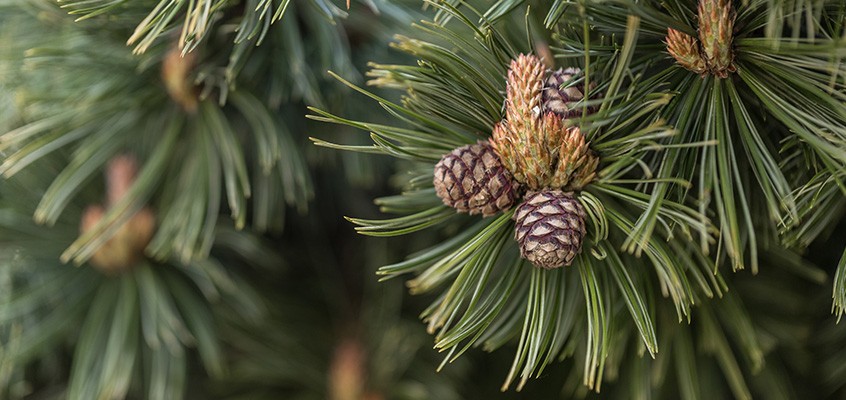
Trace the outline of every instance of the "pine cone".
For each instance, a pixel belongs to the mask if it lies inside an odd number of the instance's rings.
[[[552,167],[554,168],[552,176],[547,186],[553,188],[562,188],[568,190],[580,190],[594,179],[599,160],[589,146],[578,126],[565,126],[564,121],[554,113],[548,113],[544,119],[544,126],[551,134],[550,145],[555,146]]]
[[[511,63],[507,79],[507,96],[505,104],[505,119],[496,125],[493,130],[491,144],[506,167],[520,183],[532,185],[544,181],[549,173],[548,162],[551,158],[542,133],[541,108],[541,96],[545,67],[538,57],[531,55],[521,55]]]
[[[529,193],[526,197],[524,202],[518,206],[514,216],[516,221],[515,232],[515,238],[519,245],[521,256],[536,266],[547,269],[552,269],[570,265],[582,249],[582,241],[586,232],[586,227],[585,223],[586,213],[583,207],[573,194],[557,190],[548,190],[539,192]]]
[[[711,73],[722,78],[726,78],[729,72],[736,71],[733,62],[733,51],[732,47],[735,13],[731,0],[700,0],[698,9],[699,21],[699,37],[702,48],[702,55]]]
[[[585,94],[584,82],[577,81],[584,78],[579,68],[568,68],[551,71],[545,81],[542,96],[543,112],[553,112],[564,118],[577,118],[581,116],[583,111],[583,107],[573,104],[584,98]],[[595,111],[595,107],[588,107],[586,112],[591,113]],[[590,86],[591,92],[596,87],[595,83],[591,82]]]
[[[512,61],[508,76],[506,108],[506,119],[495,125],[492,134],[491,145],[500,157],[504,165],[513,175],[516,181],[532,190],[548,188],[571,190],[578,190],[593,179],[598,161],[589,148],[578,128],[568,127],[563,117],[555,112],[543,112],[543,102],[544,66],[536,56],[520,55],[516,60]],[[551,79],[554,85],[558,78]]]
[[[698,74],[703,75],[707,73],[708,69],[705,62],[700,53],[699,46],[697,39],[680,31],[668,27],[668,32],[666,40],[667,49],[670,54],[676,61],[680,65],[686,69]]]
[[[463,146],[446,155],[436,164],[434,172],[434,185],[438,196],[443,200],[444,204],[454,208],[460,212],[490,216],[509,208],[517,201],[519,194],[519,184],[504,166],[498,156],[489,143],[485,141],[470,145]]]
[[[518,182],[532,188],[536,189],[544,187],[553,175],[550,166],[552,160],[554,148],[547,144],[547,139],[542,133],[542,122],[539,118],[535,123],[538,129],[537,134],[527,130],[519,130],[507,120],[502,121],[494,126],[491,142],[492,146],[500,157],[504,165],[513,175]]]
[[[128,270],[143,258],[144,250],[149,243],[154,233],[155,227],[155,216],[149,208],[142,208],[141,210],[118,228],[117,232],[100,246],[89,259],[89,263],[103,273],[109,275],[116,275]],[[99,205],[90,205],[83,213],[80,229],[82,234],[90,230],[106,215],[107,209]]]
[[[506,109],[506,119],[516,130],[529,132],[538,130],[538,119],[541,114],[543,82],[545,67],[541,60],[537,56],[521,54],[511,63],[507,78]]]
[[[128,270],[140,260],[155,231],[156,222],[154,213],[148,208],[144,207],[118,228],[114,235],[99,247],[90,259],[90,263],[104,273],[112,275]],[[106,173],[107,188],[107,200],[106,207],[99,205],[91,205],[84,212],[80,227],[81,233],[89,232],[102,219],[108,209],[124,197],[135,180],[138,167],[134,158],[126,155],[120,155],[115,157],[109,162]]]

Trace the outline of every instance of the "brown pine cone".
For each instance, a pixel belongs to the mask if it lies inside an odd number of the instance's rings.
[[[553,112],[564,118],[577,118],[581,116],[584,108],[573,104],[583,99],[585,95],[585,91],[584,82],[573,83],[578,79],[583,79],[583,74],[579,68],[569,68],[551,71],[545,80],[542,95],[543,110],[546,112]],[[591,113],[595,111],[595,107],[588,107],[586,112]],[[595,83],[591,83],[590,88],[592,92],[595,87]],[[594,94],[591,98],[597,98]]]
[[[547,190],[539,192],[528,193],[524,201],[519,205],[514,215],[516,221],[515,232],[515,238],[519,245],[521,257],[529,261],[536,266],[547,269],[552,269],[570,265],[582,249],[582,242],[586,232],[586,213],[582,205],[572,193],[555,190]]]
[[[444,204],[454,208],[458,211],[487,216],[493,215],[514,205],[519,196],[519,184],[512,175],[503,165],[499,157],[487,141],[480,141],[479,143],[463,146],[444,156],[436,165],[434,171],[434,185],[438,196],[443,200]]]

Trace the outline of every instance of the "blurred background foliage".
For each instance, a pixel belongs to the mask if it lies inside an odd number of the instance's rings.
[[[715,261],[723,276],[723,296],[696,296],[691,322],[679,320],[676,307],[653,281],[636,279],[651,296],[648,306],[660,351],[651,359],[623,301],[608,302],[609,350],[598,394],[584,385],[583,336],[577,336],[531,376],[520,391],[500,389],[522,348],[518,329],[500,330],[500,351],[483,345],[447,363],[418,317],[443,294],[409,295],[401,278],[379,282],[376,270],[457,235],[467,224],[390,239],[359,236],[342,215],[369,220],[385,217],[372,202],[416,185],[431,169],[424,163],[317,148],[310,141],[370,147],[372,141],[353,127],[307,119],[315,110],[389,126],[400,118],[396,110],[371,101],[345,84],[361,86],[388,101],[414,107],[401,99],[411,75],[400,69],[388,80],[388,65],[418,66],[420,39],[437,36],[440,26],[472,43],[475,26],[496,23],[508,42],[550,53],[605,77],[617,76],[633,94],[653,83],[638,74],[663,70],[677,86],[655,90],[682,93],[697,82],[674,70],[661,42],[668,19],[691,25],[694,3],[670,2],[666,16],[656,1],[481,1],[353,0],[349,5],[327,0],[0,0],[0,278],[0,399],[362,399],[679,398],[846,398],[846,327],[837,323],[845,297],[835,290],[834,316],[831,312],[832,287],[846,290],[844,243],[842,165],[790,139],[789,131],[767,116],[742,122],[778,133],[767,140],[794,192],[796,225],[773,221],[773,196],[750,196],[755,221],[730,239],[749,247],[749,234],[758,236],[753,257],[759,271],[730,272],[738,261],[723,253]],[[801,36],[843,38],[843,2],[748,1],[749,35],[807,46]],[[96,265],[96,256],[146,206],[155,214],[156,233],[122,270],[109,272]],[[110,203],[110,161],[128,154],[138,162],[137,176],[125,182],[125,195]],[[642,16],[636,50],[626,53],[632,11]],[[82,231],[86,211],[97,203],[106,206],[104,215]],[[594,122],[598,133],[613,110],[627,115],[637,104],[622,102]],[[449,82],[435,72],[419,89]],[[661,115],[675,125],[679,111],[671,106]],[[579,57],[590,51],[599,61],[587,67]],[[823,58],[806,47],[802,63]],[[685,204],[689,193],[675,189],[673,199]],[[584,50],[585,37],[605,44]],[[799,16],[818,21],[811,33]],[[762,60],[772,55],[760,44],[755,48]],[[774,236],[782,228],[787,249]],[[693,163],[681,163],[695,180]],[[832,126],[844,127],[844,119],[831,118]],[[742,150],[737,164],[749,168]],[[846,95],[838,82],[836,102]],[[575,279],[563,285],[582,290]],[[608,290],[603,299],[622,298]],[[586,36],[583,21],[594,27]],[[756,99],[749,110],[762,110]]]

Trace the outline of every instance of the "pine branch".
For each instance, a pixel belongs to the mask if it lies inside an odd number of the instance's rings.
[[[712,209],[721,230],[722,250],[735,260],[734,269],[748,264],[756,271],[756,242],[762,241],[752,222],[763,208],[771,223],[764,231],[774,230],[776,224],[796,225],[800,221],[799,210],[793,191],[800,183],[788,177],[781,166],[786,158],[778,151],[784,141],[799,141],[817,154],[830,171],[836,171],[841,161],[842,138],[838,136],[844,129],[841,69],[842,26],[828,22],[837,20],[843,9],[827,2],[807,7],[791,2],[792,12],[760,2],[738,5],[734,50],[737,74],[729,79],[695,79],[688,71],[672,68],[661,69],[667,57],[653,47],[668,27],[692,34],[693,10],[679,3],[669,7],[652,3],[619,1],[601,5],[586,1],[579,10],[575,5],[555,4],[550,8],[558,14],[547,19],[564,24],[579,24],[589,15],[594,32],[588,36],[562,29],[565,50],[588,51],[585,44],[597,39],[601,43],[630,28],[623,15],[636,15],[643,19],[633,65],[646,69],[646,76],[680,94],[663,109],[662,116],[680,132],[663,144],[712,143],[717,145],[670,151],[660,163],[659,174],[678,176],[695,184],[693,193],[702,214],[709,215]],[[796,34],[805,24],[813,35],[803,38],[782,36],[776,25],[790,26]],[[659,202],[670,193],[665,184],[655,184],[652,203]],[[674,199],[687,202],[690,190],[681,186]],[[750,113],[754,108],[767,110],[768,119]],[[639,225],[649,230],[650,214],[645,214]],[[591,50],[601,58],[604,47],[591,46]],[[780,120],[780,126],[775,127],[767,119]],[[750,189],[764,196],[749,196]],[[748,169],[753,172],[751,179],[743,172]]]
[[[179,31],[179,47],[183,54],[193,51],[216,29],[214,25],[226,15],[241,9],[240,21],[235,27],[234,43],[252,42],[256,45],[260,44],[267,35],[272,24],[282,19],[291,4],[291,0],[205,0],[173,2],[161,0],[152,7],[146,5],[134,4],[125,0],[58,0],[61,7],[81,21],[105,15],[138,16],[140,20],[127,40],[127,44],[135,46],[133,52],[139,54],[148,51],[157,41],[173,32]],[[312,7],[325,18],[331,21],[339,17],[344,17],[348,14],[337,6],[324,0],[310,0],[306,5]]]
[[[223,194],[236,226],[241,229],[247,225],[248,201],[253,200],[255,228],[264,229],[279,227],[282,210],[269,198],[281,195],[290,204],[303,209],[311,194],[311,186],[304,160],[283,121],[265,102],[246,91],[231,92],[231,104],[223,106],[202,97],[190,79],[194,67],[191,57],[185,58],[161,48],[140,59],[132,57],[127,50],[104,35],[65,25],[62,16],[54,14],[59,29],[46,28],[10,46],[20,52],[27,51],[29,68],[7,82],[22,97],[24,123],[0,137],[0,147],[8,153],[0,168],[7,177],[18,173],[51,153],[67,154],[69,161],[43,195],[34,214],[37,222],[53,225],[100,168],[116,154],[132,149],[136,156],[146,161],[127,198],[115,206],[97,226],[72,244],[64,254],[64,260],[84,261],[145,203],[153,203],[161,217],[157,234],[148,251],[157,258],[166,259],[176,253],[184,262],[207,255],[212,244]],[[4,63],[15,62],[19,52],[3,59]],[[61,41],[45,47],[42,43],[49,38]],[[19,23],[39,24],[32,19],[21,19]],[[56,85],[45,85],[40,82],[62,82]]]
[[[594,89],[604,95],[592,105],[600,110],[576,121],[603,162],[596,179],[579,197],[587,207],[587,225],[593,227],[593,242],[577,260],[579,279],[570,270],[540,271],[517,259],[516,244],[511,238],[512,211],[471,225],[438,203],[428,182],[406,188],[405,193],[379,201],[385,211],[400,212],[405,216],[381,221],[353,219],[361,233],[394,236],[445,223],[463,232],[401,262],[380,268],[380,274],[391,277],[410,272],[418,274],[408,285],[413,293],[435,292],[441,294],[423,314],[430,332],[436,334],[436,348],[446,352],[444,363],[451,362],[475,345],[492,351],[514,338],[519,340],[512,368],[503,386],[504,390],[516,381],[518,389],[566,349],[576,345],[585,357],[584,384],[599,391],[605,364],[613,347],[611,314],[622,307],[631,316],[620,324],[635,329],[646,349],[654,355],[658,350],[652,311],[645,304],[654,304],[655,293],[642,291],[643,283],[656,278],[676,305],[679,319],[690,318],[691,307],[699,296],[709,297],[726,290],[697,249],[666,241],[677,235],[687,238],[699,233],[708,243],[713,229],[706,218],[683,204],[669,200],[653,203],[639,188],[658,182],[685,187],[688,181],[667,175],[657,181],[651,178],[653,166],[643,161],[644,155],[673,149],[662,144],[677,133],[658,116],[673,96],[654,94],[655,80],[643,79],[641,66],[631,68],[639,20],[630,18],[623,51],[591,63],[583,82],[609,82]],[[401,36],[395,47],[420,59],[415,66],[373,64],[373,85],[407,91],[399,104],[352,86],[378,103],[403,125],[393,126],[355,121],[313,108],[312,119],[351,126],[371,132],[375,146],[345,146],[316,141],[321,145],[433,163],[450,148],[489,135],[494,124],[502,118],[505,64],[519,46],[500,32],[515,29],[506,22],[473,24],[469,16],[446,4],[432,4],[449,18],[416,26],[422,39]],[[635,222],[642,211],[654,215],[659,229],[634,231]],[[618,253],[621,246],[646,257]],[[583,296],[563,295],[581,290]],[[646,177],[636,172],[645,169]]]
[[[145,259],[129,267],[119,276],[110,276],[88,264],[73,268],[59,263],[61,248],[76,237],[80,207],[58,219],[52,229],[39,228],[26,216],[58,166],[54,156],[39,162],[43,168],[24,171],[0,183],[2,218],[0,229],[8,244],[4,251],[18,254],[19,262],[7,265],[5,272],[13,277],[8,297],[0,298],[0,333],[16,326],[25,326],[26,336],[0,336],[3,344],[3,363],[10,363],[12,371],[23,371],[35,361],[59,350],[69,343],[74,355],[68,386],[68,397],[72,399],[123,397],[143,387],[148,396],[182,397],[186,381],[188,350],[195,348],[209,375],[221,375],[224,371],[224,362],[210,306],[214,303],[229,304],[245,321],[254,320],[263,312],[263,305],[227,268],[212,258],[189,265],[171,263],[154,265]],[[136,381],[142,375],[148,378],[146,386]]]

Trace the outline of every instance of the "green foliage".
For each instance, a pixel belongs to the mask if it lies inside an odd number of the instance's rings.
[[[413,400],[434,399],[462,399],[467,391],[462,389],[468,364],[462,364],[448,372],[436,373],[437,355],[428,348],[428,338],[411,319],[402,316],[403,290],[399,284],[378,284],[362,274],[363,282],[354,282],[361,290],[337,290],[345,287],[340,274],[342,266],[322,260],[325,271],[333,273],[322,277],[318,290],[297,284],[286,285],[268,298],[277,305],[258,326],[245,326],[235,314],[223,324],[223,338],[229,345],[232,358],[230,374],[212,379],[210,392],[215,398],[232,399],[323,399],[350,396]],[[321,275],[316,264],[318,258],[301,252],[301,257],[288,257],[288,261],[316,267],[305,273],[302,279],[315,281]],[[365,259],[382,258],[387,249],[370,241],[359,256]],[[270,277],[280,277],[279,282],[284,282],[290,273],[280,274],[278,270],[259,270],[257,278],[265,282]],[[329,252],[333,251],[317,244],[318,251]]]
[[[213,242],[219,209],[224,201],[238,230],[247,225],[248,209],[252,208],[256,229],[280,229],[285,210],[273,201],[280,196],[289,204],[303,208],[311,194],[311,182],[301,154],[295,150],[295,141],[281,116],[267,101],[246,90],[231,92],[229,105],[222,106],[207,96],[197,99],[196,111],[185,108],[168,96],[159,77],[168,48],[161,46],[142,57],[133,57],[125,47],[102,32],[72,24],[59,12],[48,8],[37,15],[44,23],[12,8],[5,15],[4,30],[22,30],[22,26],[40,26],[24,36],[4,35],[10,39],[2,64],[11,74],[2,82],[12,89],[20,106],[20,125],[0,136],[0,149],[8,154],[0,165],[3,175],[9,178],[50,153],[66,154],[70,161],[47,188],[34,213],[36,222],[53,225],[103,164],[115,155],[129,151],[145,162],[131,191],[92,231],[78,238],[63,254],[63,260],[85,261],[97,246],[105,241],[118,225],[147,202],[154,203],[162,219],[157,234],[148,251],[157,258],[166,259],[175,254],[184,262],[207,255]],[[11,66],[25,54],[23,69]],[[266,96],[278,97],[272,89]],[[191,77],[183,76],[190,88]]]
[[[353,390],[400,399],[483,397],[487,387],[526,390],[529,397],[646,398],[667,399],[836,397],[844,393],[844,326],[835,324],[846,310],[846,255],[840,233],[846,202],[846,31],[843,1],[755,0],[733,2],[738,12],[733,50],[737,72],[724,79],[700,77],[676,65],[666,51],[667,27],[696,35],[696,1],[574,0],[427,1],[422,9],[432,15],[406,32],[392,23],[417,19],[418,1],[355,1],[349,9],[328,0],[0,0],[0,299],[0,398],[49,397],[90,398],[332,398],[335,372],[346,359]],[[601,159],[596,180],[576,195],[588,214],[583,250],[572,267],[548,271],[535,268],[520,258],[513,234],[513,210],[487,219],[454,213],[435,196],[431,166],[452,149],[487,137],[502,118],[507,65],[520,52],[535,52],[554,65],[584,69],[585,99],[572,106],[596,111],[574,121]],[[142,263],[120,276],[105,276],[86,262],[142,206],[155,210],[159,227]],[[79,235],[82,207],[102,201],[99,173],[107,161],[129,152],[143,164],[135,184],[92,231]],[[374,217],[341,180],[368,182],[381,196],[381,175],[398,158],[397,194],[375,199],[386,218]],[[356,158],[332,159],[302,151],[305,130],[319,146],[383,156],[379,165]],[[400,282],[361,282],[361,265],[379,264],[382,281],[412,274],[405,285],[430,306],[404,301]],[[508,364],[484,364],[481,380],[466,368],[474,349],[514,353]],[[338,210],[363,217],[347,217],[359,234],[378,237],[345,243],[346,230],[326,224]],[[419,309],[440,357],[424,350],[428,337],[402,314]],[[243,228],[268,234],[294,268],[280,269],[281,258]],[[285,220],[286,205],[302,211],[310,200],[320,207],[300,223]],[[372,89],[362,88],[355,61],[377,59],[367,74]],[[304,102],[312,104],[310,119],[335,124],[323,132],[301,120]],[[399,31],[387,56],[369,39],[387,40],[389,31]],[[368,142],[338,137],[355,128],[370,133]],[[385,237],[410,235],[402,242],[387,252]],[[832,271],[833,291],[820,290]],[[275,236],[287,224],[296,235]]]
[[[660,142],[676,133],[658,117],[658,111],[670,100],[671,94],[651,94],[655,82],[627,72],[638,21],[633,19],[622,50],[594,68],[584,79],[601,83],[596,90],[604,94],[599,113],[580,119],[583,131],[602,160],[597,180],[578,196],[588,209],[591,243],[577,261],[579,278],[574,270],[540,271],[523,264],[517,257],[510,212],[466,226],[473,219],[459,215],[441,205],[431,186],[431,168],[418,168],[402,195],[376,201],[384,211],[404,213],[401,217],[380,221],[350,218],[360,233],[377,236],[397,236],[437,225],[463,230],[461,234],[411,256],[408,260],[383,267],[379,273],[390,277],[411,272],[419,275],[408,284],[413,292],[443,291],[423,315],[432,333],[436,333],[436,347],[448,353],[444,361],[452,361],[474,344],[492,350],[518,337],[519,343],[513,366],[503,388],[519,377],[521,387],[567,348],[580,346],[585,358],[584,383],[598,391],[606,358],[611,350],[609,308],[625,305],[648,353],[655,355],[658,349],[652,314],[645,305],[658,301],[642,287],[655,277],[674,302],[679,320],[690,317],[690,308],[698,296],[711,296],[724,290],[719,277],[713,277],[707,260],[695,249],[667,239],[677,235],[692,240],[696,234],[707,244],[712,230],[706,218],[684,205],[669,200],[651,205],[649,196],[634,189],[653,182],[685,185],[685,181],[668,177],[660,179],[639,178],[631,171],[644,170],[650,176],[649,167],[640,160],[661,147]],[[370,97],[411,128],[352,121],[315,109],[313,119],[344,124],[370,131],[374,144],[367,147],[336,145],[317,140],[318,144],[342,149],[386,154],[413,161],[433,163],[452,148],[488,136],[494,123],[501,119],[506,66],[521,46],[504,34],[518,29],[471,23],[467,15],[447,6],[438,6],[457,21],[458,27],[425,22],[419,27],[421,39],[400,37],[395,47],[420,59],[415,66],[374,64],[372,85],[407,90],[400,104],[352,87]],[[657,228],[636,231],[635,224],[641,212],[653,214]],[[633,254],[617,254],[620,247],[628,248]]]
[[[213,257],[183,265],[177,262],[157,264],[143,261],[123,274],[109,277],[84,264],[76,268],[59,263],[60,252],[78,233],[79,208],[57,220],[54,227],[46,230],[35,225],[28,216],[39,195],[57,169],[55,158],[38,163],[38,173],[22,172],[0,184],[4,260],[8,260],[2,271],[7,295],[0,300],[0,365],[8,366],[14,375],[22,374],[25,366],[34,364],[47,355],[65,349],[74,354],[64,395],[71,399],[121,398],[130,393],[146,398],[181,398],[186,390],[188,361],[196,351],[207,373],[220,376],[226,369],[212,304],[219,303],[241,317],[242,324],[254,321],[264,312],[264,305],[250,287],[244,285],[229,266]],[[256,240],[242,233],[232,233],[217,241],[218,248],[231,247],[240,242]],[[16,398],[22,395],[11,392],[3,395]]]
[[[196,50],[210,49],[222,59],[218,62],[226,67],[207,68],[198,75],[201,80],[214,79],[223,81],[210,83],[233,87],[241,81],[235,79],[249,63],[261,58],[282,77],[291,88],[274,87],[285,96],[304,96],[312,104],[321,104],[322,93],[318,89],[323,68],[314,69],[313,60],[319,60],[321,66],[327,66],[347,72],[354,70],[349,59],[347,37],[339,26],[340,21],[348,17],[350,12],[327,0],[201,0],[181,1],[159,0],[132,1],[122,0],[59,0],[60,7],[81,22],[91,19],[98,22],[119,20],[126,44],[133,47],[133,54],[143,54],[169,42],[185,55]],[[359,12],[383,13],[391,20],[407,20],[412,13],[385,0],[365,0],[349,4]],[[262,44],[284,54],[270,61],[265,54],[252,57]],[[263,83],[267,80],[280,81],[279,77],[270,76]]]
[[[103,14],[134,14],[150,11],[138,24],[126,42],[130,45],[135,45],[134,53],[144,53],[161,37],[174,32],[179,32],[179,45],[186,53],[195,50],[209,34],[214,32],[214,26],[225,14],[237,14],[240,21],[235,28],[235,43],[249,42],[260,43],[269,32],[270,25],[283,17],[291,4],[292,0],[242,0],[153,1],[131,2],[127,0],[60,0],[61,7],[80,21],[96,17]],[[323,17],[329,20],[347,15],[342,9],[324,0],[310,0],[308,3],[320,12]],[[180,27],[179,18],[184,19]]]
[[[842,185],[846,169],[841,169],[832,174],[825,169],[815,174],[809,179],[807,184],[796,191],[800,213],[803,221],[797,228],[785,232],[785,242],[790,245],[800,247],[808,247],[815,241],[828,238],[846,213],[846,191]],[[838,260],[831,260],[828,264],[836,267],[833,277],[832,304],[832,311],[838,318],[838,322],[846,310],[846,253]],[[834,243],[841,246],[836,240],[842,242],[842,238],[836,238]]]
[[[341,80],[376,102],[400,123],[396,126],[351,120],[313,107],[313,119],[350,126],[371,132],[372,146],[332,144],[315,138],[318,145],[344,150],[383,154],[417,163],[402,194],[376,200],[382,211],[402,215],[388,220],[349,218],[360,234],[394,237],[437,226],[455,234],[436,245],[380,269],[381,275],[417,274],[408,284],[412,293],[439,292],[433,303],[422,315],[448,363],[475,345],[490,351],[516,339],[516,356],[502,390],[518,379],[518,389],[556,358],[583,354],[582,383],[598,391],[611,363],[627,352],[615,339],[623,329],[638,331],[640,354],[660,355],[657,334],[674,322],[655,317],[664,296],[673,300],[676,322],[700,318],[691,328],[715,357],[736,398],[751,397],[743,370],[760,371],[764,359],[748,316],[732,294],[715,304],[720,312],[711,311],[709,297],[725,297],[729,286],[718,271],[726,255],[734,270],[749,265],[757,272],[762,249],[770,246],[779,227],[789,233],[814,208],[794,191],[809,172],[788,166],[800,153],[814,160],[825,183],[833,186],[840,178],[828,179],[832,171],[842,171],[844,119],[842,53],[842,8],[826,2],[819,9],[796,5],[815,28],[805,39],[794,35],[802,30],[758,0],[739,5],[735,50],[738,73],[728,79],[700,78],[676,66],[663,50],[667,26],[693,33],[694,7],[677,3],[618,1],[555,2],[539,9],[553,37],[538,29],[532,9],[523,16],[519,1],[499,1],[480,13],[464,2],[428,3],[438,11],[434,22],[421,22],[414,37],[398,36],[393,47],[417,58],[416,65],[372,65],[370,85],[406,91],[400,102],[393,102]],[[585,69],[585,88],[595,82],[602,99],[583,101],[575,107],[597,105],[599,111],[576,121],[602,160],[597,180],[578,195],[588,211],[590,243],[571,270],[533,270],[519,259],[512,236],[511,212],[484,220],[455,214],[438,200],[431,185],[431,165],[450,149],[487,137],[502,115],[505,72],[510,59],[550,40],[553,57],[567,65]],[[680,376],[681,391],[696,399],[695,378]],[[679,347],[690,349],[689,328],[675,328],[681,332]],[[738,363],[729,336],[749,362],[744,366]],[[783,24],[794,36],[782,36],[775,24]],[[716,261],[706,256],[716,243]],[[617,320],[622,309],[630,318]],[[830,197],[841,205],[839,192]],[[836,298],[844,290],[836,283]],[[661,339],[673,348],[674,339]]]
[[[587,51],[593,40],[622,42],[614,37],[629,27],[622,15],[629,14],[643,18],[635,53],[636,65],[650,68],[648,75],[658,77],[678,94],[661,113],[681,133],[670,139],[672,144],[707,142],[715,146],[690,147],[669,151],[660,160],[660,176],[676,176],[691,180],[695,189],[692,194],[702,213],[713,211],[720,228],[721,248],[732,260],[735,269],[750,265],[756,272],[759,231],[770,232],[780,223],[790,228],[800,222],[793,190],[801,184],[785,175],[783,166],[801,147],[810,150],[817,163],[832,171],[842,170],[846,111],[842,96],[846,82],[842,79],[844,66],[839,60],[846,48],[841,39],[843,8],[834,2],[821,2],[818,7],[798,5],[788,14],[764,1],[738,3],[734,53],[738,73],[728,79],[700,78],[674,64],[664,51],[662,42],[668,26],[694,34],[695,4],[613,1],[600,3],[585,2],[578,6],[561,2],[554,4],[546,20],[549,27],[558,27],[567,50]],[[667,185],[659,183],[652,188],[653,201],[659,201],[671,192]],[[565,28],[585,23],[590,18],[590,35]],[[809,26],[806,38],[798,37],[799,21],[792,16],[804,15],[800,26]],[[789,37],[772,34],[783,30],[775,25],[792,28],[794,35]],[[679,190],[673,197],[681,202],[690,195],[689,190]],[[791,152],[778,152],[784,143],[794,143]],[[756,216],[765,212],[771,225],[762,224]],[[644,213],[641,223],[649,223],[650,215]],[[751,110],[766,110],[765,116]]]

